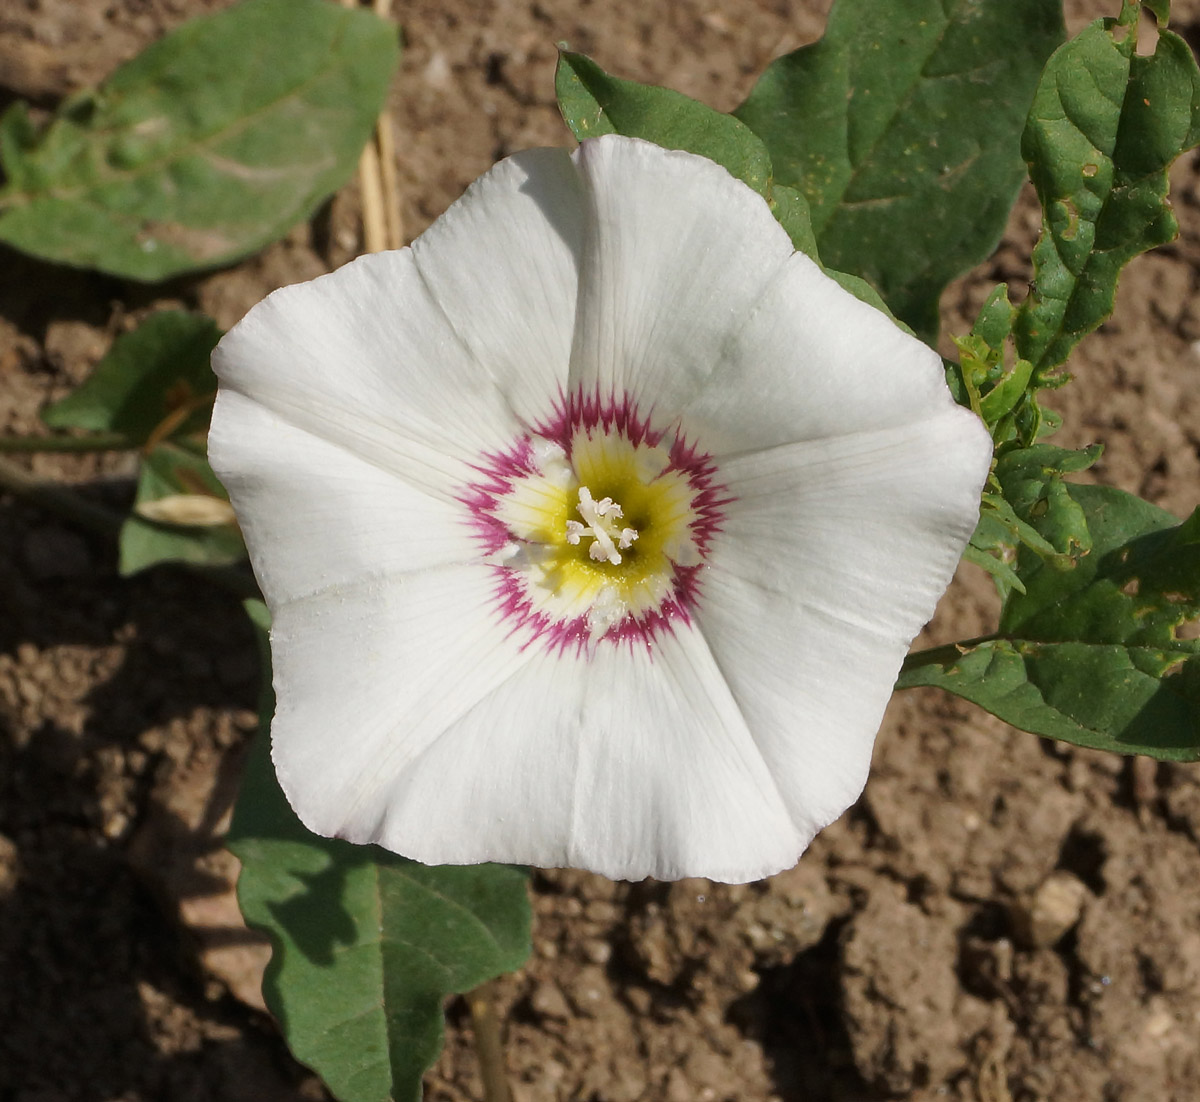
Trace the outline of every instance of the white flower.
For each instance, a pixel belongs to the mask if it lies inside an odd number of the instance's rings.
[[[408,250],[364,256],[333,274],[273,293],[223,339],[213,359],[221,382],[210,442],[212,460],[234,502],[273,621],[274,757],[281,784],[301,819],[317,833],[373,843],[426,863],[512,862],[585,867],[615,877],[756,879],[792,865],[816,832],[843,812],[864,786],[875,733],[908,643],[931,614],[973,528],[991,452],[987,431],[949,397],[938,356],[796,255],[762,198],[707,159],[612,135],[585,143],[575,154],[541,149],[506,159],[481,178]]]

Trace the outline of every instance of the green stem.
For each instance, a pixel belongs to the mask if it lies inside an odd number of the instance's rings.
[[[913,669],[932,664],[943,664],[952,662],[958,659],[964,651],[986,643],[1006,638],[1002,635],[994,633],[910,653],[904,660],[901,669],[901,675]]]
[[[108,432],[91,434],[84,436],[0,436],[0,453],[76,452],[81,453],[138,449],[141,443],[121,433]]]
[[[495,992],[494,981],[489,981],[472,990],[466,996],[471,1015],[476,1050],[479,1060],[481,1077],[483,1081],[485,1102],[512,1102],[507,1080],[500,1026],[495,1011]]]

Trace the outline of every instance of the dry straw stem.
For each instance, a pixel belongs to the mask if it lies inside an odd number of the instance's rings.
[[[382,202],[385,221],[387,248],[398,249],[404,246],[404,233],[399,200],[398,179],[396,168],[395,146],[390,113],[385,109],[377,121],[376,140],[382,188]]]
[[[387,249],[386,220],[384,213],[384,202],[378,151],[374,143],[369,143],[363,148],[359,165],[363,231],[363,251],[369,254]]]
[[[363,148],[359,164],[363,233],[363,252],[373,252],[400,248],[403,244],[403,230],[398,200],[398,186],[391,115],[385,107],[377,121],[374,139]],[[391,0],[374,0],[372,10],[381,18],[388,19],[391,9]],[[359,8],[358,0],[342,0],[343,7]]]
[[[391,249],[400,249],[404,244],[403,222],[400,208],[393,120],[386,106],[378,118],[376,130],[376,143],[378,150],[387,246]],[[390,16],[393,0],[374,0],[373,10],[380,17],[386,19]]]

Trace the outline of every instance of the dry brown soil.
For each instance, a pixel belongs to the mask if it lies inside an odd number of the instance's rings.
[[[897,697],[879,738],[874,771],[861,801],[818,839],[796,870],[745,888],[695,882],[622,884],[571,871],[534,876],[535,952],[524,971],[501,982],[509,1064],[517,1102],[951,1099],[966,1102],[1196,1102],[1200,1087],[1200,772],[1052,746],[934,692]],[[238,604],[219,590],[168,569],[118,581],[112,544],[21,501],[0,497],[0,1101],[267,1102],[325,1097],[319,1084],[291,1059],[267,1015],[253,1006],[262,950],[236,925],[218,833],[252,720],[258,668]],[[622,75],[666,84],[726,109],[738,103],[768,59],[819,35],[829,0],[401,0],[395,7],[408,44],[393,100],[406,233],[416,234],[500,155],[535,144],[568,144],[551,96],[555,43],[564,39]],[[1115,317],[1079,351],[1076,382],[1059,396],[1066,443],[1102,442],[1107,450],[1094,475],[1185,514],[1200,493],[1200,314],[1200,175],[1189,157],[1174,174],[1182,240],[1129,268]],[[227,327],[270,289],[338,266],[359,249],[353,185],[314,220],[259,257],[226,271],[151,288],[49,266],[0,250],[0,432],[34,431],[38,406],[78,385],[115,337],[168,304],[206,311]],[[22,95],[43,108],[103,75],[169,28],[229,0],[0,0],[0,101]],[[995,279],[1024,280],[1036,213],[1024,202],[999,253],[974,279],[946,293],[946,319],[959,329]],[[36,457],[32,469],[79,485],[90,500],[119,508],[130,501],[132,459]],[[448,1048],[430,1077],[426,1096],[438,1102],[482,1097],[463,1004],[450,1002]],[[985,582],[960,577],[931,628],[937,639],[976,635],[994,610]],[[1068,5],[1073,29],[1116,4],[1079,0]],[[1200,2],[1175,2],[1176,25],[1200,33]]]

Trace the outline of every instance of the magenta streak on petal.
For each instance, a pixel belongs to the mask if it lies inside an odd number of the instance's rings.
[[[505,450],[484,454],[474,468],[481,478],[467,486],[459,499],[469,510],[469,521],[485,555],[493,555],[514,542],[513,535],[498,517],[502,502],[521,478],[540,472],[533,445],[535,436],[561,445],[569,461],[572,442],[579,429],[619,433],[635,445],[660,446],[669,435],[668,469],[684,473],[693,492],[691,534],[702,558],[707,554],[713,537],[721,531],[724,508],[732,500],[717,479],[717,468],[709,456],[679,433],[652,426],[649,418],[640,416],[629,396],[605,399],[597,392],[559,398],[554,414]],[[674,565],[669,596],[655,609],[622,618],[597,639],[583,616],[560,620],[535,607],[528,577],[521,569],[496,564],[494,593],[500,615],[512,625],[512,633],[524,635],[523,648],[539,642],[555,653],[573,651],[583,656],[599,643],[643,648],[652,653],[655,638],[691,621],[691,610],[699,603],[704,564],[686,567]]]
[[[470,484],[458,499],[471,510],[471,524],[480,539],[486,554],[494,554],[511,541],[512,537],[507,528],[494,514],[504,496],[512,490],[513,482],[523,476],[536,473],[537,469],[530,437],[519,438],[507,451],[485,454],[480,463],[473,466],[483,477],[483,481]]]

